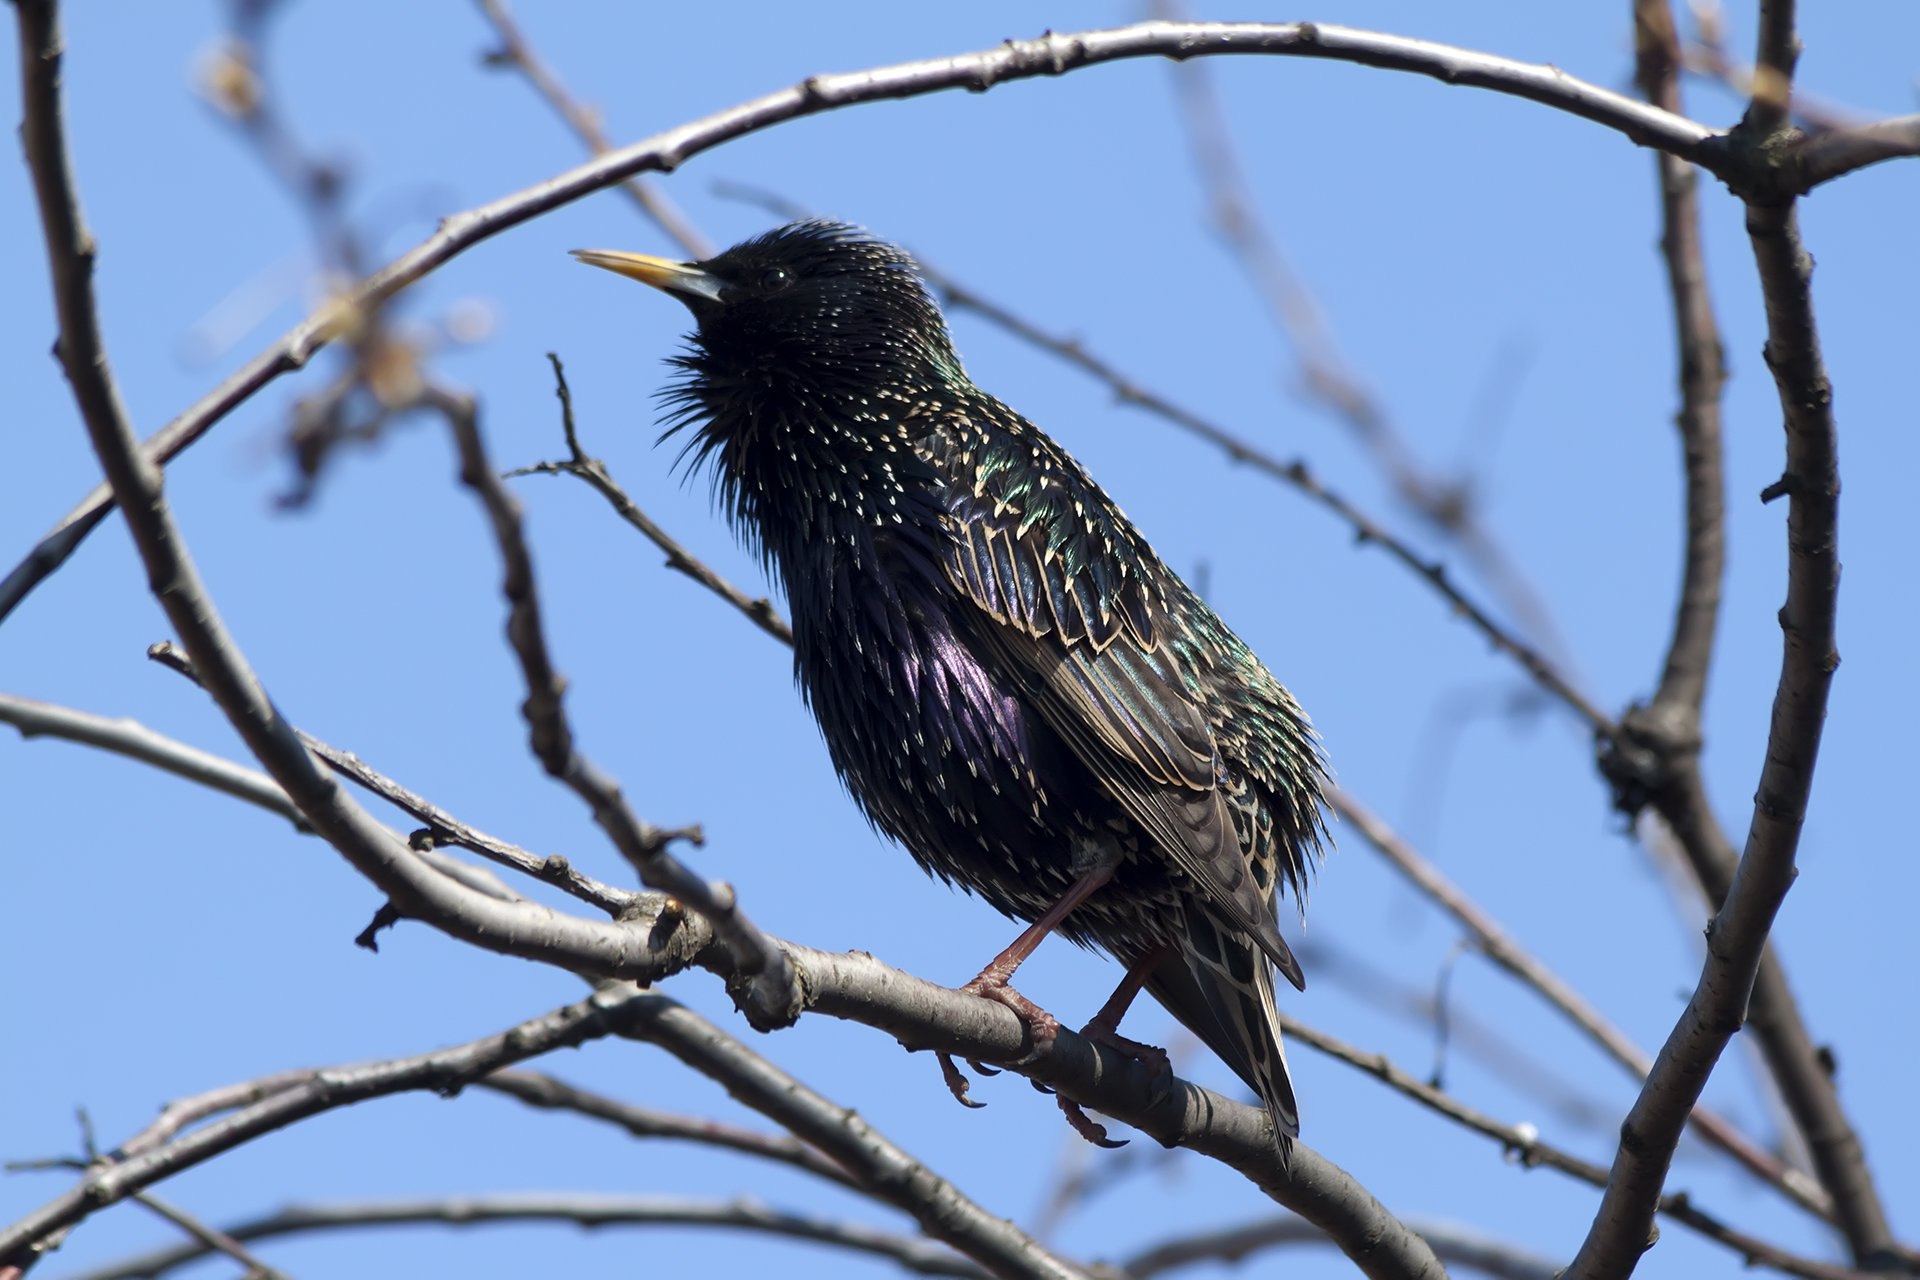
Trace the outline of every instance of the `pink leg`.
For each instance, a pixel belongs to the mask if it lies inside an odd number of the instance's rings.
[[[1086,898],[1110,881],[1119,861],[1117,855],[1103,858],[1080,876],[1051,908],[1029,926],[974,978],[958,990],[1002,1003],[1014,1011],[1027,1030],[1033,1049],[1026,1060],[1031,1060],[1051,1043],[1059,1028],[1058,1020],[1009,985],[1011,977],[1039,946]],[[936,1054],[946,1083],[958,1102],[970,1107],[985,1105],[969,1099],[967,1080],[946,1053]]]
[[[1082,1034],[1146,1065],[1155,1076],[1155,1099],[1164,1095],[1172,1076],[1170,1061],[1164,1049],[1133,1040],[1117,1033],[1118,1024],[1164,953],[1164,947],[1155,947],[1134,962],[1111,997],[1082,1029]],[[1084,1138],[1098,1146],[1112,1148],[1125,1145],[1125,1140],[1111,1140],[1103,1126],[1089,1118],[1077,1103],[1065,1098],[1057,1098],[1058,1104],[1072,1127]]]

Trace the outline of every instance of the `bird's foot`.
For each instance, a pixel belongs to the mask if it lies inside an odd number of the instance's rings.
[[[1080,1030],[1082,1036],[1111,1048],[1146,1067],[1150,1078],[1150,1103],[1157,1105],[1168,1096],[1174,1076],[1170,1058],[1165,1049],[1126,1037],[1097,1017]]]
[[[1170,1058],[1164,1049],[1122,1035],[1101,1017],[1097,1017],[1080,1030],[1082,1036],[1109,1047],[1147,1067],[1152,1081],[1150,1100],[1156,1104],[1168,1095],[1173,1077]],[[1115,1149],[1128,1145],[1128,1140],[1111,1138],[1104,1126],[1091,1119],[1080,1105],[1056,1094],[1056,1101],[1071,1127],[1088,1142],[1106,1149]]]
[[[1027,1034],[1030,1046],[1029,1051],[1012,1065],[1023,1066],[1036,1060],[1050,1048],[1058,1033],[1060,1024],[1056,1018],[1009,985],[1007,978],[999,974],[991,967],[957,990],[1003,1004],[1015,1013]]]
[[[990,967],[958,990],[1003,1004],[1018,1016],[1030,1042],[1030,1050],[1014,1065],[1024,1065],[1036,1059],[1051,1045],[1059,1030],[1058,1020],[1010,986],[1005,975]],[[936,1053],[944,1081],[957,1101],[971,1109],[987,1105],[970,1097],[970,1083],[950,1054]],[[999,1074],[999,1069],[967,1058],[967,1065],[978,1074],[988,1076]]]

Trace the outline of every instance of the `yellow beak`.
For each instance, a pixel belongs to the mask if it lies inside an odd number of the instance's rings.
[[[574,250],[571,255],[583,263],[608,270],[684,298],[694,298],[717,303],[722,301],[723,282],[694,264],[629,252],[605,250]]]

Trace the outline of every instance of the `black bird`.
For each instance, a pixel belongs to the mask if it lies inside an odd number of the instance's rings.
[[[1012,973],[1050,931],[1107,951],[1127,965],[1127,977],[1087,1030],[1164,1069],[1165,1055],[1117,1035],[1118,1018],[1143,985],[1265,1101],[1284,1156],[1299,1125],[1274,1007],[1273,969],[1301,988],[1302,974],[1275,922],[1282,882],[1298,900],[1323,836],[1323,762],[1308,717],[1248,648],[1160,559],[1112,501],[1055,441],[968,379],[942,317],[905,252],[841,223],[808,220],[780,228],[695,264],[620,252],[577,251],[577,258],[667,291],[690,307],[698,326],[666,397],[696,465],[708,465],[729,518],[784,584],[792,615],[796,675],[839,774],[870,820],[932,873],[1032,926],[964,989],[1014,1006],[1038,1042],[1058,1024],[1007,985]],[[1098,1141],[1105,1135],[1069,1105],[1077,1129]],[[942,1062],[963,1102],[965,1081]]]

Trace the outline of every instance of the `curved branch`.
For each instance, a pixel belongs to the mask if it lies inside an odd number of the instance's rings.
[[[1530,954],[1498,923],[1376,815],[1337,787],[1328,792],[1329,805],[1404,877],[1459,924],[1488,959],[1540,995],[1638,1080],[1644,1079],[1654,1060],[1563,980]],[[1696,1107],[1688,1118],[1702,1139],[1723,1151],[1771,1187],[1814,1214],[1832,1221],[1836,1209],[1821,1187],[1756,1144],[1728,1120],[1705,1107]]]
[[[147,1144],[135,1155],[129,1146],[90,1167],[80,1184],[18,1222],[0,1230],[0,1266],[28,1264],[46,1237],[153,1183],[312,1115],[377,1097],[423,1088],[451,1095],[501,1066],[610,1035],[665,1042],[685,1033],[693,1016],[665,997],[629,984],[609,984],[588,998],[463,1046],[400,1060],[284,1074],[258,1100],[191,1133],[154,1142],[152,1129],[140,1136]],[[1074,1280],[1077,1272],[1049,1255],[1012,1223],[985,1211],[859,1119],[812,1093],[769,1109],[813,1112],[815,1134],[848,1161],[864,1191],[906,1211],[931,1235],[975,1258],[997,1275],[1037,1280]],[[798,1083],[735,1042],[725,1068],[743,1074],[756,1070],[794,1090]],[[262,1089],[263,1081],[194,1099],[203,1115],[213,1100],[234,1104]]]
[[[453,1048],[391,1061],[285,1073],[217,1091],[168,1109],[152,1127],[90,1167],[77,1185],[17,1221],[0,1228],[0,1266],[29,1264],[45,1238],[140,1190],[257,1138],[317,1114],[373,1098],[422,1089],[451,1095],[487,1072],[562,1047],[573,1047],[610,1034],[644,996],[631,987],[625,991],[601,992],[489,1036]],[[181,1125],[235,1107],[231,1115],[180,1135]]]
[[[1278,1216],[1176,1238],[1138,1252],[1117,1265],[1126,1280],[1147,1280],[1205,1263],[1241,1263],[1256,1253],[1282,1245],[1324,1244],[1324,1238],[1312,1225],[1290,1216]],[[1555,1280],[1559,1263],[1456,1223],[1410,1219],[1408,1224],[1430,1244],[1441,1260],[1502,1280]]]
[[[593,159],[543,183],[444,219],[433,235],[313,313],[148,440],[141,449],[146,466],[164,464],[189,447],[231,411],[278,377],[303,367],[321,348],[355,328],[357,319],[468,248],[524,222],[642,172],[670,172],[704,150],[787,121],[837,108],[960,88],[980,92],[1013,81],[1060,74],[1101,63],[1135,58],[1267,54],[1344,61],[1416,74],[1529,99],[1609,127],[1640,144],[1672,152],[1714,170],[1727,154],[1714,130],[1567,75],[1552,66],[1525,63],[1446,45],[1331,25],[1155,22],[1102,31],[1044,36],[969,54],[816,77]],[[112,488],[103,484],[81,501],[0,583],[0,621],[72,554],[116,500]],[[21,0],[24,24],[47,0]],[[31,66],[23,79],[30,99],[41,91]]]
[[[529,1192],[403,1200],[295,1205],[225,1227],[224,1235],[243,1242],[318,1231],[429,1224],[461,1227],[522,1222],[553,1222],[598,1228],[613,1226],[695,1226],[750,1231],[824,1244],[885,1259],[913,1274],[984,1280],[993,1274],[948,1249],[911,1236],[774,1208],[750,1199],[712,1200],[678,1196]],[[71,1280],[140,1280],[161,1275],[214,1252],[205,1244],[191,1243],[158,1249],[74,1276]]]
[[[782,1163],[847,1188],[859,1190],[859,1185],[842,1166],[822,1155],[816,1148],[790,1136],[770,1135],[715,1121],[643,1107],[575,1086],[546,1073],[503,1069],[475,1083],[481,1088],[502,1093],[534,1108],[570,1112],[618,1126],[637,1138],[660,1138],[700,1143]]]
[[[1708,953],[1699,983],[1622,1127],[1622,1138],[1602,1205],[1567,1275],[1574,1280],[1628,1275],[1645,1247],[1655,1202],[1685,1117],[1730,1038],[1743,1024],[1774,917],[1796,874],[1794,861],[1808,803],[1833,672],[1838,666],[1835,623],[1839,578],[1837,431],[1811,303],[1811,261],[1800,242],[1794,205],[1750,202],[1746,217],[1767,314],[1767,354],[1785,419],[1786,467],[1770,494],[1787,496],[1787,600],[1779,616],[1785,640],[1765,755],[1745,847],[1725,897],[1707,930]],[[1842,1127],[1815,1146],[1815,1160],[1833,1196],[1858,1266],[1890,1266],[1895,1260],[1890,1230],[1858,1145],[1835,1101],[1832,1116]],[[1791,0],[1764,0],[1760,62],[1790,76],[1794,46]],[[1752,113],[1783,127],[1787,82],[1783,81],[1776,115],[1757,89]]]
[[[1675,731],[1695,751],[1699,743],[1699,721],[1717,625],[1725,558],[1721,399],[1725,381],[1724,354],[1707,282],[1698,204],[1697,178],[1691,165],[1661,153],[1655,157],[1661,198],[1662,248],[1674,318],[1681,402],[1676,421],[1681,441],[1686,507],[1686,530],[1681,593],[1663,673],[1649,711],[1656,720],[1675,716],[1682,722]],[[1636,0],[1636,79],[1647,98],[1664,109],[1679,113],[1681,53],[1669,0]]]

